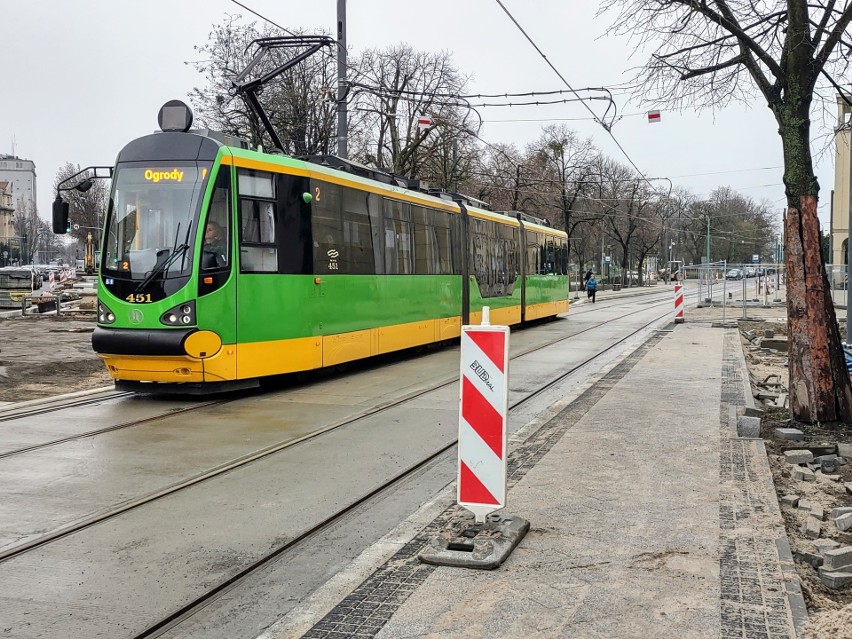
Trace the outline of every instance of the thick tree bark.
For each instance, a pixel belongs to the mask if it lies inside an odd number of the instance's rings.
[[[801,196],[799,208],[789,207],[785,221],[785,249],[789,350],[789,384],[791,409],[795,419],[806,422],[852,421],[852,391],[842,351],[840,336],[830,290],[822,262],[819,244],[819,223],[817,215],[817,198],[811,195]]]

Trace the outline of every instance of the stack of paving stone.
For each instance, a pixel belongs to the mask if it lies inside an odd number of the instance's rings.
[[[828,588],[837,589],[852,583],[852,546],[843,546],[825,550],[822,555],[823,560],[822,564],[819,568],[819,575],[821,580]]]

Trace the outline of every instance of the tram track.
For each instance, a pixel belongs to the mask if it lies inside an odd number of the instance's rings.
[[[334,513],[244,568],[234,575],[183,606],[168,616],[136,635],[133,639],[152,639],[163,636],[248,579],[254,574],[284,556],[288,551],[292,551],[320,536],[324,531],[337,524],[348,515],[378,497],[392,490],[439,459],[457,445],[458,440],[454,439],[430,454],[339,509]],[[509,414],[612,350],[620,346],[620,342],[615,342],[568,369],[535,390],[509,405]],[[667,312],[655,317],[624,337],[628,340],[671,314]],[[530,349],[521,354],[514,355],[511,360],[556,344],[570,338],[564,337]],[[616,318],[618,319],[648,310],[647,308]],[[569,337],[600,327],[598,325],[574,334]],[[450,383],[456,383],[458,377],[454,377]]]
[[[227,404],[239,398],[232,399],[218,400],[202,403],[188,407],[171,409],[165,413],[101,428],[56,439],[0,453],[0,460],[11,457],[40,450],[57,445],[88,438],[136,426],[148,424],[161,420],[201,409]],[[81,404],[73,403],[64,405],[63,408],[71,408],[83,405],[97,404],[99,400]],[[133,391],[127,394],[134,395]],[[122,391],[121,395],[126,394]]]
[[[289,449],[366,418],[374,416],[417,398],[458,382],[458,375],[454,374],[430,384],[335,421],[321,428],[297,438],[273,444],[223,463],[138,498],[132,499],[61,527],[39,537],[0,551],[0,563],[10,560],[76,533],[197,485],[285,450]],[[671,301],[665,300],[602,322],[576,332],[532,346],[512,355],[510,359],[515,360],[552,346],[633,315],[646,312],[655,306],[670,305]],[[620,342],[615,342],[509,406],[510,411],[516,409],[604,354],[619,346]],[[169,413],[93,431],[89,434],[70,436],[63,441],[57,440],[53,445],[85,437],[89,437],[144,423],[151,424],[179,413],[174,411]],[[183,411],[198,410],[236,401],[242,398],[234,398],[182,409]],[[669,315],[669,310],[639,328],[625,338],[632,336]],[[32,452],[45,445],[38,445],[21,452]],[[416,471],[420,464],[404,476]]]
[[[14,405],[10,406],[0,411],[0,422],[7,422],[50,413],[72,408],[97,404],[106,401],[134,395],[132,391],[113,391],[105,390],[103,395],[56,399],[47,398],[25,402],[26,406]],[[29,406],[36,403],[43,405]]]
[[[162,414],[83,432],[12,450],[0,452],[0,460],[11,457],[41,450],[49,447],[93,437],[136,426],[150,424],[160,420],[189,412],[214,406],[222,405],[240,398],[234,398],[203,403],[185,408],[172,409]],[[95,397],[75,398],[45,407],[36,407],[6,415],[0,414],[0,422],[13,421],[43,414],[84,406],[95,405],[108,400],[137,395],[132,391],[103,391],[109,394]],[[619,300],[605,300],[597,309],[612,307]],[[624,295],[620,298],[631,298],[642,295],[652,295],[660,293],[656,291],[652,293],[643,292],[632,295]],[[593,311],[594,309],[573,311],[572,315],[583,315]],[[4,558],[0,553],[0,562]],[[520,356],[528,353],[521,353],[517,356]]]

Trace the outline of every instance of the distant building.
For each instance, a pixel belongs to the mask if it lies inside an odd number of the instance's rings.
[[[13,199],[12,186],[7,181],[0,181],[0,243],[6,243],[8,239],[15,235],[12,221],[15,209]]]
[[[13,203],[16,210],[25,210],[30,203],[37,211],[37,186],[35,165],[32,161],[11,155],[0,154],[0,181],[8,182],[12,185]]]
[[[852,178],[850,162],[850,131],[852,108],[841,95],[837,95],[837,108],[838,118],[835,130],[835,173],[834,188],[831,201],[831,246],[830,255],[825,258],[835,265],[842,265],[847,263],[847,248],[849,233],[850,193],[850,178]],[[846,97],[852,101],[852,96]]]

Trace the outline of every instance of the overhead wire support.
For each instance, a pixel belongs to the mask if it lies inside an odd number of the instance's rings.
[[[325,46],[333,46],[336,42],[328,36],[276,36],[253,40],[246,48],[246,52],[253,46],[257,46],[258,50],[248,64],[232,81],[235,91],[244,97],[249,108],[261,121],[276,148],[284,153],[284,147],[268,116],[259,101],[258,94],[263,86],[285,71],[293,67],[312,55]],[[292,58],[274,67],[269,71],[253,79],[246,79],[250,74],[272,50],[283,48],[294,48],[305,47],[305,49]]]

